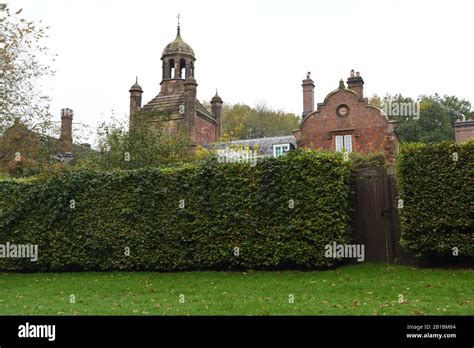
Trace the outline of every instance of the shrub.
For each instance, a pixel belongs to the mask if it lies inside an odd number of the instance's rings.
[[[324,246],[330,242],[347,243],[351,240],[351,220],[352,168],[350,162],[343,162],[341,154],[298,151],[276,159],[265,159],[253,168],[247,164],[223,164],[213,160],[174,167],[105,172],[79,171],[58,174],[53,177],[21,182],[12,180],[0,182],[0,243],[35,244],[39,245],[39,260],[35,262],[23,259],[0,259],[0,269],[16,271],[61,270],[158,270],[163,271],[204,269],[302,267],[330,266],[336,261],[324,257]],[[131,256],[126,256],[127,247]]]
[[[385,166],[386,160],[384,153],[380,153],[374,152],[375,153],[364,154],[356,152],[351,152],[349,155],[350,160],[353,162],[353,166],[358,169],[373,167]]]
[[[462,145],[445,142],[434,144],[409,144],[403,147],[397,165],[400,198],[404,200],[401,211],[402,245],[408,249],[420,255],[433,253],[446,256],[453,255],[453,248],[458,248],[460,256],[474,257],[474,141]],[[457,153],[457,161],[454,160]]]

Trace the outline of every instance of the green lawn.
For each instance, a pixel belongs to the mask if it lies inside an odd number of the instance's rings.
[[[0,274],[0,315],[179,315],[399,315],[420,315],[424,314],[441,315],[474,315],[474,270],[444,269],[426,269],[380,264],[363,264],[341,267],[333,270],[313,272],[298,272],[294,271],[268,272],[257,271],[241,272],[127,273],[82,273]],[[76,295],[76,303],[70,303],[71,294]],[[184,295],[184,303],[180,303],[180,294]]]

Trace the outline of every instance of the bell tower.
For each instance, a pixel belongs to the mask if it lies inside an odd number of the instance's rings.
[[[181,32],[179,20],[179,14],[178,17],[177,35],[174,41],[168,44],[163,51],[161,59],[162,61],[162,71],[161,94],[170,96],[175,95],[184,95],[184,99],[179,106],[179,114],[184,117],[184,126],[191,139],[195,140],[195,116],[197,87],[198,85],[194,78],[194,63],[196,59],[194,52],[190,45],[184,42],[181,36]]]
[[[179,14],[178,16],[177,36],[174,41],[173,41],[166,46],[162,54],[161,61],[162,59],[162,85],[165,84],[169,80],[182,80],[194,78],[194,63],[196,59],[193,49],[186,43],[183,40],[180,33]]]

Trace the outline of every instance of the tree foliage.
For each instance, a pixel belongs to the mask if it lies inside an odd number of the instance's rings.
[[[472,110],[472,104],[467,100],[453,96],[445,95],[442,97],[437,94],[431,97],[433,99],[441,104],[446,108],[449,113],[452,125],[456,120],[465,119],[474,119],[474,110]]]
[[[111,122],[104,122],[99,125],[97,133],[98,141],[98,152],[84,157],[78,161],[78,166],[105,170],[114,169],[127,169],[150,168],[165,164],[176,163],[189,160],[191,157],[190,147],[191,143],[184,131],[172,132],[167,132],[167,123],[168,118],[165,114],[160,116],[154,116],[153,126],[148,122],[135,122],[133,127],[129,130],[128,122],[112,117]],[[138,113],[134,117],[145,119],[153,116],[144,113]]]
[[[2,65],[2,99],[0,123],[0,134],[13,124],[15,118],[19,118],[31,130],[38,132],[44,132],[49,131],[51,126],[49,108],[49,98],[42,94],[38,79],[54,74],[49,64],[54,59],[44,43],[47,33],[48,27],[43,26],[41,22],[37,23],[27,20],[21,16],[22,9],[14,12],[4,5],[0,18],[2,30],[0,34],[2,43],[1,55]]]
[[[43,156],[48,145],[48,134],[52,133],[53,127],[49,110],[49,98],[41,93],[39,82],[41,78],[54,74],[49,65],[53,57],[44,43],[48,28],[38,23],[23,18],[20,10],[13,12],[5,5],[0,5],[0,71],[1,76],[0,95],[0,142],[0,171],[25,172],[25,168],[36,167],[44,159],[49,160],[49,155]],[[8,134],[16,120],[21,126]],[[21,154],[22,162],[14,160]]]
[[[222,127],[223,135],[229,138],[236,139],[246,139],[276,136],[291,135],[293,130],[298,128],[300,119],[295,114],[272,110],[267,105],[258,105],[254,108],[244,104],[235,104],[228,106],[224,105],[222,120]]]
[[[397,103],[419,103],[419,119],[412,116],[387,115],[390,119],[394,119],[398,121],[397,132],[403,142],[439,142],[443,141],[454,140],[454,122],[463,118],[467,119],[473,116],[473,112],[469,101],[453,96],[446,95],[442,97],[437,94],[419,96],[416,100],[409,97],[405,97],[400,94],[394,95],[387,94],[383,98],[375,95],[369,99],[369,103],[382,108],[386,105]]]

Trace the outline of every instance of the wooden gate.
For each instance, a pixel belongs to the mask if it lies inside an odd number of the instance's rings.
[[[361,244],[365,244],[365,261],[382,262],[390,262],[395,260],[400,238],[400,233],[398,219],[398,212],[395,200],[397,195],[394,175],[387,175],[387,169],[383,167],[359,169],[356,175],[355,198],[355,212],[354,235],[355,242]]]

